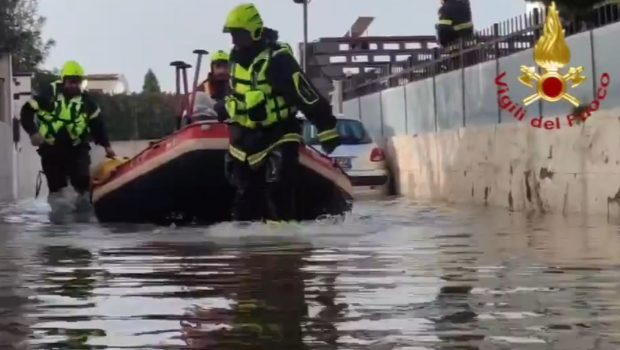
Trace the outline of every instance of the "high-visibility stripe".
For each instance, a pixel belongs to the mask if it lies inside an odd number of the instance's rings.
[[[453,23],[453,21],[448,19],[442,19],[438,21],[438,24],[441,25],[452,25]]]
[[[472,22],[468,22],[466,23],[455,25],[453,27],[456,32],[457,31],[466,29],[473,28],[473,24]]]
[[[29,105],[36,111],[40,110],[38,102],[34,99],[30,99],[28,102]]]
[[[303,138],[300,134],[294,133],[290,133],[284,135],[277,141],[264,150],[255,154],[253,154],[247,157],[248,162],[250,166],[254,166],[258,164],[264,160],[269,153],[276,147],[284,143],[289,142],[301,142]]]
[[[246,153],[238,149],[231,145],[229,145],[229,153],[234,157],[239,160],[243,162],[246,160]]]
[[[319,142],[323,142],[331,140],[336,138],[339,136],[337,132],[336,128],[332,128],[334,129],[329,129],[322,132],[318,134],[318,136]]]
[[[102,110],[98,107],[96,111],[95,112],[91,114],[89,118],[91,119],[95,119],[96,118],[100,115],[101,111]]]

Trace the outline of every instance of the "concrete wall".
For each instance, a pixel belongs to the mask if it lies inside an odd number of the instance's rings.
[[[13,144],[13,148],[15,152],[16,166],[17,175],[15,179],[16,193],[16,198],[21,199],[34,197],[37,177],[41,169],[40,160],[35,147],[30,145],[28,136],[20,125],[20,135],[19,142]],[[21,76],[14,76],[12,88],[13,102],[13,117],[19,119],[19,114],[22,107],[32,96],[32,76],[26,75]],[[47,191],[46,186],[42,186],[40,196],[47,196]]]
[[[584,103],[589,103],[595,98],[601,73],[609,73],[611,81],[606,98],[585,124],[569,126],[566,116],[572,111],[572,105],[564,101],[556,103],[538,102],[527,107],[527,118],[521,121],[498,106],[498,90],[494,80],[502,71],[507,74],[504,80],[509,87],[510,98],[517,103],[535,92],[517,82],[521,65],[534,65],[531,49],[526,51],[459,71],[446,73],[432,78],[343,102],[344,114],[361,119],[374,137],[387,141],[392,166],[400,193],[413,198],[482,203],[506,207],[512,210],[534,210],[542,212],[578,212],[607,214],[620,217],[620,82],[619,52],[615,49],[620,30],[619,23],[567,38],[572,54],[570,66],[583,66],[587,80],[580,86],[568,91]],[[550,130],[531,127],[531,121],[543,115],[544,121],[560,119],[560,129]]]
[[[16,159],[12,141],[13,137],[11,122],[12,116],[12,94],[11,83],[12,79],[11,60],[10,56],[0,56],[0,201],[13,200],[17,195],[16,182]]]
[[[26,76],[12,77],[10,56],[0,56],[0,202],[6,202],[18,199],[34,197],[37,176],[40,170],[40,161],[35,148],[30,145],[28,136],[14,120],[19,117],[19,112],[23,104],[30,97],[27,93],[31,90],[30,77]],[[15,124],[18,128],[19,138],[15,139],[13,131]],[[41,196],[46,196],[46,187],[42,186]]]

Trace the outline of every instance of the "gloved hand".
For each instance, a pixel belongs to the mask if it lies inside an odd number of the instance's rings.
[[[111,158],[112,159],[116,157],[116,153],[115,152],[111,146],[108,146],[103,149],[105,149],[105,153],[107,158]]]
[[[33,133],[35,134],[30,135],[30,140],[32,145],[36,147],[42,144],[44,141],[43,137],[38,133]]]
[[[227,111],[226,110],[225,104],[225,100],[221,100],[216,102],[213,108],[213,109],[217,114],[217,118],[219,122],[223,122],[228,119],[230,118]]]
[[[321,143],[321,146],[324,152],[328,153],[326,154],[331,154],[335,149],[336,148],[341,145],[341,142],[340,137],[337,137]]]

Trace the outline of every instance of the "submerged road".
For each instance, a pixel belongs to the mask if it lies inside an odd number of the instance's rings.
[[[0,349],[160,349],[464,349],[620,349],[620,227],[607,223],[606,218],[539,218],[498,210],[436,206],[389,201],[358,203],[354,213],[343,222],[324,222],[284,228],[258,224],[239,229],[229,224],[206,228],[160,228],[148,226],[48,225],[45,203],[31,201],[0,210]]]

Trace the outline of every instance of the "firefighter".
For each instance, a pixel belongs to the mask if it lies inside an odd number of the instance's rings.
[[[297,111],[301,110],[308,120],[319,129],[319,140],[325,152],[329,154],[341,143],[336,128],[336,120],[329,104],[308,81],[296,60],[289,45],[277,41],[277,32],[264,26],[261,16],[253,4],[246,3],[236,7],[228,14],[223,31],[231,34],[234,47],[230,55],[231,86],[232,92],[223,102],[216,105],[219,117],[230,122],[230,144],[226,162],[226,176],[237,190],[232,212],[232,220],[262,220],[285,221],[297,219],[294,194],[299,170],[298,156],[299,146],[302,141],[300,120],[296,118]]]
[[[210,63],[210,72],[209,72],[206,80],[202,82],[197,91],[206,92],[214,101],[223,100],[230,90],[229,80],[230,76],[229,65],[229,54],[223,50],[218,50],[211,56]]]
[[[440,44],[444,48],[456,43],[461,38],[471,37],[473,34],[473,25],[469,0],[441,0],[442,5],[439,10],[438,14],[439,18],[438,22],[436,26],[437,32],[437,37]]]
[[[87,211],[90,207],[89,189],[90,185],[90,137],[105,149],[106,157],[115,158],[115,153],[111,147],[101,114],[101,110],[88,94],[81,88],[85,73],[81,65],[74,61],[68,61],[63,66],[59,80],[52,83],[26,103],[21,110],[21,124],[30,137],[32,145],[36,147],[41,159],[42,168],[46,178],[49,191],[48,201],[52,209],[50,216],[52,220],[72,209],[79,211]],[[74,204],[67,202],[66,190],[68,186],[68,179],[78,195]]]

